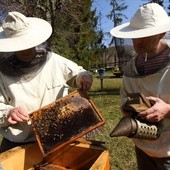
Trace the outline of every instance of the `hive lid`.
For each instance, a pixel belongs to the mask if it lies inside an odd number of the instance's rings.
[[[101,126],[106,122],[92,101],[85,95],[79,91],[73,91],[73,92],[40,109],[31,113],[30,118],[31,122],[37,140],[42,153],[45,156],[51,153],[65,145],[74,141],[78,138]]]

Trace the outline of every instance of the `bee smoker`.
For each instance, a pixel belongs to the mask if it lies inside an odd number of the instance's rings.
[[[153,124],[147,121],[142,119],[138,116],[140,112],[152,107],[153,103],[150,102],[143,94],[139,93],[130,93],[127,95],[127,99],[125,103],[122,107],[122,111],[125,113],[130,113],[131,116],[126,116],[122,118],[110,134],[110,137],[127,136],[127,137],[144,139],[149,140],[153,140],[157,139],[160,135],[160,125],[159,123],[155,123]]]
[[[136,119],[135,119],[131,117],[123,117],[119,122],[117,125],[110,134],[110,137],[113,137],[126,136],[130,138],[136,138],[149,140],[153,140],[157,139],[160,135],[160,132],[157,125],[156,124],[152,124],[148,122],[144,121],[146,122]]]

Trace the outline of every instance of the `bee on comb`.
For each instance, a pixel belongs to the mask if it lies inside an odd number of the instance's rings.
[[[43,154],[46,155],[67,144],[72,142],[76,139],[86,134],[103,125],[105,122],[102,116],[93,103],[87,96],[82,93],[78,91],[75,91],[71,93],[40,109],[32,113],[30,117],[31,123],[37,139],[38,143]]]

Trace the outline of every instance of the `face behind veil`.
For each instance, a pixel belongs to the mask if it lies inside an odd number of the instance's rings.
[[[27,78],[35,77],[38,73],[43,67],[43,66],[47,59],[47,52],[46,48],[42,47],[40,48],[36,48],[36,56],[32,61],[28,62],[24,62],[18,59],[17,58],[15,54],[15,53],[10,52],[8,53],[0,53],[0,69],[1,73],[5,75],[10,77],[14,77],[20,79],[23,77],[27,76]]]

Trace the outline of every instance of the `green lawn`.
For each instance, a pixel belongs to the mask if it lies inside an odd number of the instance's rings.
[[[95,104],[105,119],[106,121],[105,125],[102,128],[101,132],[96,133],[96,134],[93,138],[93,139],[102,141],[106,142],[104,146],[108,149],[110,154],[110,158],[111,170],[135,170],[136,168],[136,161],[134,149],[134,146],[130,139],[126,137],[122,137],[112,138],[109,135],[110,133],[117,124],[118,123],[120,118],[121,118],[121,113],[119,108],[120,98],[120,92],[119,94],[122,79],[120,78],[107,79],[103,81],[103,85],[104,89],[105,90],[101,91],[100,86],[100,80],[96,78],[96,75],[94,75],[93,85],[91,90],[89,94],[91,99]]]

